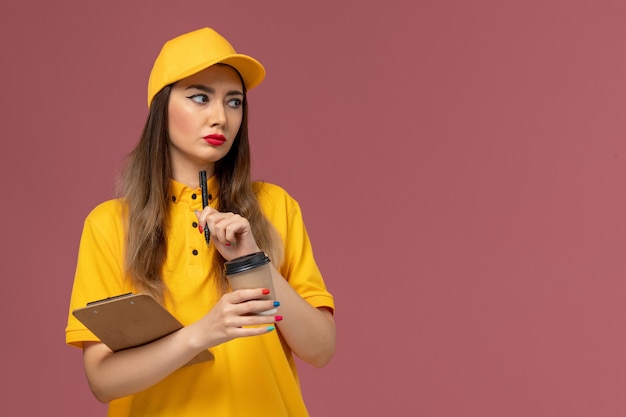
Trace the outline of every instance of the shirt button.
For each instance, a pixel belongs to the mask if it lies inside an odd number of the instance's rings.
[[[176,202],[174,201],[176,201],[176,196],[172,196],[172,201]]]
[[[193,228],[197,228],[198,227],[198,223],[197,222],[193,222],[192,225]]]
[[[192,194],[192,196],[191,196],[194,201],[197,197],[196,194]]]
[[[196,256],[198,255],[198,251],[194,249],[192,252],[193,255]]]
[[[208,196],[208,200],[212,200],[212,194],[209,194]]]

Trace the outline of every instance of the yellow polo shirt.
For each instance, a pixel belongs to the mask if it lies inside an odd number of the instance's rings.
[[[154,386],[137,394],[111,401],[108,416],[192,417],[209,416],[299,417],[308,415],[301,393],[296,366],[290,350],[281,338],[280,332],[275,331],[261,336],[235,339],[212,348],[215,360],[181,368]],[[198,230],[194,210],[202,210],[201,192],[172,181],[169,194],[170,220],[167,258],[163,270],[163,277],[173,297],[165,306],[185,326],[201,318],[217,301],[211,267],[212,247],[207,249],[203,235]],[[125,240],[121,200],[111,200],[98,205],[86,218],[81,239],[66,331],[66,343],[78,347],[85,341],[99,340],[70,313],[74,309],[85,306],[88,302],[130,292],[137,292],[124,277],[123,266]],[[315,307],[335,308],[333,297],[327,290],[314,258],[298,203],[281,188],[275,185],[264,183],[258,194],[263,212],[280,234],[284,247],[284,260],[278,269],[293,288],[308,302]],[[216,205],[217,181],[211,177],[208,182],[212,206]]]

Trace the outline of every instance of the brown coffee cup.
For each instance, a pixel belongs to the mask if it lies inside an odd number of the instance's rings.
[[[251,254],[236,258],[230,261],[225,262],[225,271],[226,277],[232,290],[262,288],[270,289],[270,293],[259,298],[264,299],[275,300],[274,291],[270,268],[269,264],[270,260],[263,252],[257,252]],[[275,315],[278,309],[274,308],[269,310],[258,313],[260,315]]]

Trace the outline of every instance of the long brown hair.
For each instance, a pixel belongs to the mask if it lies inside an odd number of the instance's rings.
[[[126,273],[136,288],[152,295],[162,302],[168,291],[162,279],[162,269],[167,253],[166,224],[168,220],[168,190],[171,177],[171,168],[169,156],[168,107],[171,85],[162,89],[153,99],[144,129],[138,144],[128,157],[118,184],[119,194],[125,203],[126,249],[124,262]],[[243,116],[241,126],[229,152],[214,165],[218,184],[217,211],[238,213],[249,221],[258,246],[267,253],[277,267],[282,260],[282,246],[277,232],[263,214],[256,195],[261,185],[251,181],[250,174],[251,162],[248,135],[248,110],[246,92],[244,84]],[[227,287],[223,272],[224,259],[217,250],[213,250],[212,267],[218,290],[224,291]]]

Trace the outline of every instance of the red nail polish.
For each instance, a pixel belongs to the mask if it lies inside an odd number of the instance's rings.
[[[203,228],[200,224],[198,227],[199,232],[202,233],[203,233]]]
[[[280,321],[284,318],[282,316],[278,315],[276,316],[275,317],[275,321]]]
[[[263,294],[266,295],[270,293],[270,290],[268,289],[263,289]]]

